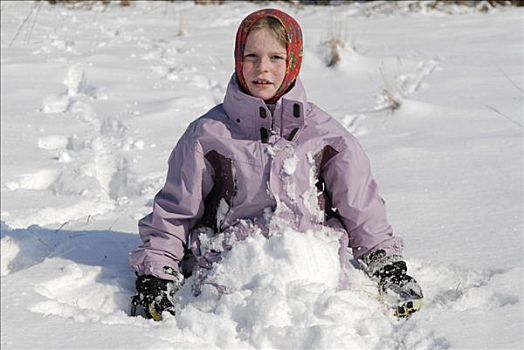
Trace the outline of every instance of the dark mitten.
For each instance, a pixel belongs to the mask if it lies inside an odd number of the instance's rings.
[[[378,250],[365,257],[364,262],[367,267],[367,272],[369,276],[377,280],[380,291],[394,297],[398,306],[396,312],[397,316],[405,317],[418,310],[421,306],[421,300],[424,296],[421,288],[415,279],[407,274],[407,267],[401,256],[397,255],[389,255],[383,250]]]
[[[176,292],[180,289],[183,283],[183,275],[173,270],[171,270],[171,274],[175,277],[175,280],[164,280],[152,275],[146,275],[138,276],[136,282],[136,289],[138,293],[133,299],[133,303],[135,306],[142,305],[145,310],[146,317],[153,318],[156,322],[162,319],[161,315],[163,311],[167,311],[174,315],[175,311],[175,301],[174,297]]]

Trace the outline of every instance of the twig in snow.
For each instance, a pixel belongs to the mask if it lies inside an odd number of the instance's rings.
[[[38,231],[34,231],[36,232],[31,232],[35,234],[31,236],[31,238],[36,240],[46,247],[49,251],[49,253],[52,253],[56,247],[56,245],[53,247],[52,247],[39,237],[39,235]],[[30,226],[28,229],[30,231],[32,231]]]
[[[50,254],[53,253],[56,246],[54,247],[52,247],[44,241],[39,237],[36,237],[36,239],[46,247],[50,250],[49,251]]]
[[[179,11],[179,24],[177,34],[177,36],[183,36],[188,33],[187,28],[187,27],[182,11]]]
[[[504,71],[500,69],[500,70],[505,77],[512,83],[512,85],[516,87],[519,91],[524,92],[523,88],[517,85]]]
[[[81,233],[73,234],[69,236],[69,239],[75,239],[75,238],[84,236],[88,234],[89,233],[83,232]]]
[[[459,281],[459,282],[455,290],[455,293],[458,294],[460,285],[461,285],[462,281]]]
[[[385,87],[382,92],[380,96],[384,102],[386,102],[382,109],[391,109],[391,111],[395,111],[397,109],[402,105],[402,101],[403,93],[401,87],[390,83],[390,81],[384,72],[383,67],[380,67],[379,70],[383,79]]]
[[[42,0],[36,10],[36,12],[33,19],[33,22],[27,35],[26,36],[26,43],[29,44],[33,29],[35,25],[41,8],[44,2]]]
[[[59,232],[61,229],[69,223],[69,221],[64,222],[56,231],[55,229],[55,233]]]
[[[523,125],[511,118],[501,112],[495,108],[489,105],[484,105],[488,108],[505,118],[515,124],[521,128],[523,128]]]
[[[113,223],[109,226],[108,231],[112,231],[112,229],[114,225],[119,219],[119,217],[113,221]]]
[[[18,36],[20,34],[21,30],[27,22],[31,17],[35,8],[36,8],[37,4],[36,1],[31,8],[29,13],[23,21],[19,26],[14,36],[8,46],[11,47],[14,42]]]
[[[388,108],[390,108],[393,112],[401,106],[401,102],[400,98],[399,98],[386,89],[384,89],[382,93],[382,98],[383,96],[384,100],[388,102]]]

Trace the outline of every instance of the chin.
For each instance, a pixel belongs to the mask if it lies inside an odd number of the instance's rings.
[[[255,96],[265,101],[266,100],[268,100],[274,96],[275,95],[262,96],[258,95],[260,96]]]
[[[267,100],[271,98],[275,95],[274,93],[270,94],[264,93],[262,94],[258,93],[254,93],[256,94],[252,94],[252,96],[260,98],[260,99]]]
[[[257,89],[255,88],[253,88],[248,85],[249,91],[252,96],[265,100],[267,100],[271,98],[275,95],[276,91],[257,91]]]

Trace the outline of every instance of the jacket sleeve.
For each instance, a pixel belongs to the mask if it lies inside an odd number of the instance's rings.
[[[139,233],[143,243],[139,248],[131,252],[129,260],[138,275],[149,274],[165,279],[173,279],[172,275],[166,273],[163,267],[171,267],[177,270],[187,248],[189,234],[191,229],[203,215],[204,211],[203,199],[209,192],[212,186],[212,169],[208,168],[201,146],[189,128],[179,141],[169,157],[167,178],[164,186],[154,198],[153,209],[151,213],[138,222]]]
[[[326,186],[327,193],[331,199],[332,205],[338,214],[338,218],[348,234],[349,245],[352,249],[354,258],[359,259],[364,255],[383,248],[388,254],[401,254],[403,246],[401,238],[393,235],[392,228],[388,222],[386,214],[385,203],[378,193],[378,187],[372,176],[368,159],[359,143],[353,136],[349,135],[344,146],[329,160],[325,164],[321,170]]]

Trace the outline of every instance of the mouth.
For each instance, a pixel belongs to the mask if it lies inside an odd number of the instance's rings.
[[[272,82],[265,79],[257,79],[252,81],[252,83],[256,86],[265,86],[274,84]]]

